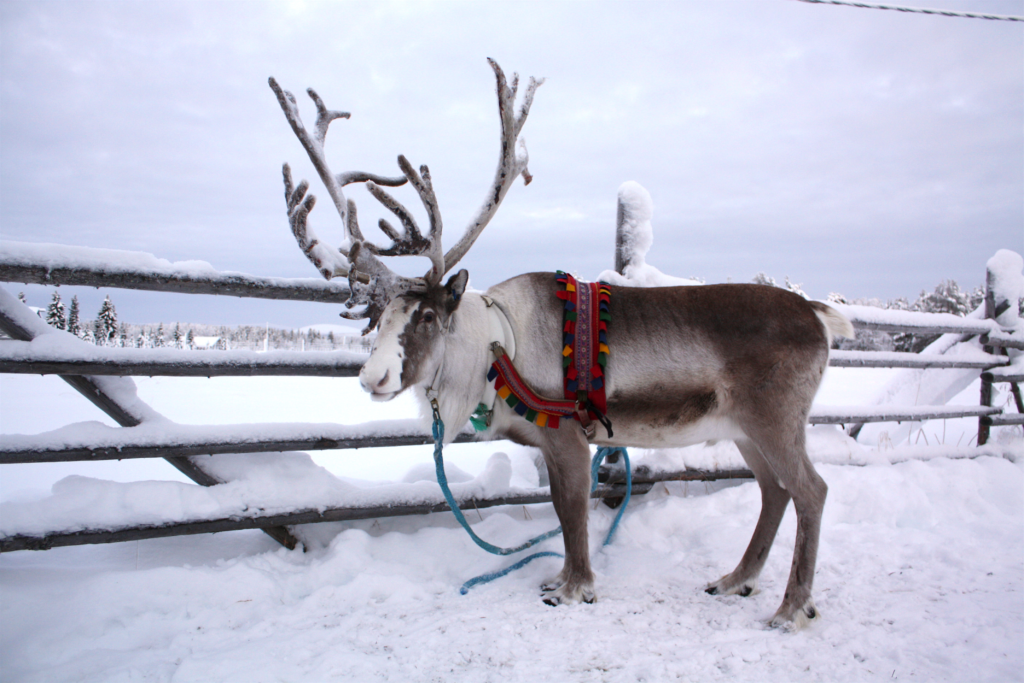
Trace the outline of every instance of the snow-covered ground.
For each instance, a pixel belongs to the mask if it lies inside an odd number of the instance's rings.
[[[590,516],[599,595],[597,604],[550,608],[539,601],[537,586],[557,570],[558,560],[547,558],[461,597],[457,588],[467,579],[510,563],[479,550],[448,514],[306,527],[311,552],[286,551],[260,532],[239,532],[0,555],[0,678],[5,681],[364,681],[963,680],[1021,681],[1024,676],[1024,461],[990,457],[888,463],[971,439],[976,419],[926,423],[912,448],[891,449],[883,438],[864,445],[868,466],[817,465],[829,486],[815,586],[821,620],[796,635],[766,629],[765,624],[781,600],[794,543],[795,519],[788,511],[757,594],[748,598],[708,596],[702,586],[734,568],[751,534],[760,507],[757,485],[671,484],[633,501],[613,545],[598,550],[614,512],[596,504]],[[139,396],[173,421],[195,424],[285,421],[356,423],[415,415],[411,400],[371,404],[349,379],[283,378],[138,378]],[[0,433],[38,433],[85,420],[109,421],[58,378],[0,376]],[[46,496],[52,484],[70,474],[111,480],[182,479],[163,461],[4,466],[0,471],[0,497],[23,504]],[[371,487],[380,481],[417,482],[430,462],[430,447],[312,453],[314,461],[352,485]],[[474,511],[468,515],[481,536],[502,545],[522,540],[557,525],[549,505]],[[469,477],[479,476],[496,450],[510,455],[513,485],[536,485],[531,452],[500,443],[450,446],[445,458]],[[832,368],[818,398],[819,405],[858,405],[869,401],[892,370]],[[633,457],[656,465],[677,455],[637,452]],[[721,446],[684,458],[731,458]],[[952,401],[977,404],[976,383]],[[997,430],[996,438],[1009,443],[1012,430]]]

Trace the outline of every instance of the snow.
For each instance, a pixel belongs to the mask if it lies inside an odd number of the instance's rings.
[[[65,269],[129,275],[209,281],[232,281],[242,280],[274,286],[300,285],[304,288],[315,288],[329,291],[346,290],[348,286],[310,278],[267,278],[234,271],[218,271],[208,262],[196,260],[172,262],[149,253],[112,249],[105,249],[45,243],[28,243],[5,240],[0,243],[0,263],[11,266],[30,267],[44,266],[48,270]]]
[[[208,456],[196,459],[203,469],[228,483],[207,487],[170,481],[112,482],[74,475],[65,478],[54,484],[51,497],[31,502],[0,503],[0,535],[42,536],[54,532],[72,532],[87,529],[113,529],[248,516],[281,514],[296,510],[325,510],[331,508],[370,508],[391,505],[439,504],[445,501],[435,481],[418,478],[410,482],[364,487],[345,482],[318,465],[305,453],[257,454]],[[525,488],[511,486],[512,464],[508,454],[494,453],[480,475],[467,479],[456,472],[451,488],[457,498],[481,499],[527,492]]]
[[[297,368],[302,367],[333,365],[360,365],[366,360],[366,354],[346,351],[313,351],[303,352],[280,350],[261,352],[245,350],[204,350],[200,352],[167,348],[143,349],[97,346],[78,339],[70,334],[49,328],[56,334],[43,334],[29,342],[7,341],[0,348],[0,361],[24,361],[115,364],[122,363],[146,364],[151,363],[175,364],[184,366],[221,364],[245,367],[257,367],[271,365],[284,365]]]
[[[953,361],[976,364],[988,367],[1009,364],[1007,358],[986,353],[978,344],[960,344],[943,354],[929,352],[928,348],[920,353],[872,351],[832,350],[829,358],[850,365],[878,366],[885,363],[897,364],[901,362],[915,361],[919,362],[942,361]]]
[[[621,286],[642,286],[646,287],[686,285],[697,285],[702,283],[695,280],[680,278],[664,274],[654,266],[646,263],[646,256],[653,243],[653,231],[651,220],[653,213],[653,202],[647,190],[634,181],[627,181],[621,185],[618,191],[618,201],[623,214],[622,226],[620,231],[621,249],[629,254],[628,262],[622,275],[613,270],[603,271],[598,277],[599,281]]]
[[[788,512],[761,580],[761,592],[748,598],[707,596],[703,584],[733,568],[752,529],[759,503],[757,486],[751,483],[705,495],[683,496],[664,486],[633,503],[612,545],[594,554],[600,598],[596,604],[550,609],[539,601],[536,586],[557,569],[558,560],[542,559],[507,577],[459,596],[457,588],[463,580],[508,563],[481,552],[446,515],[320,526],[328,542],[310,553],[282,550],[256,531],[0,556],[3,598],[0,637],[4,680],[303,681],[335,680],[389,681],[890,680],[1018,680],[1024,667],[1024,510],[1022,465],[992,458],[856,468],[821,464],[818,469],[829,485],[815,587],[820,622],[795,635],[764,628],[782,595],[795,533],[794,515]],[[537,535],[556,524],[549,505],[486,511],[471,516],[480,535],[499,542]],[[614,513],[600,505],[591,514],[591,545],[596,548]]]
[[[111,427],[96,421],[76,423],[47,432],[32,435],[4,434],[4,450],[57,450],[63,448],[119,448],[150,447],[162,445],[178,446],[207,443],[252,443],[264,441],[293,441],[317,439],[342,440],[368,436],[404,436],[429,434],[429,429],[419,419],[378,420],[352,425],[341,425],[333,423],[270,423],[223,425],[181,425],[162,416],[135,427],[123,428]]]
[[[851,441],[835,426],[809,428],[810,449],[829,488],[814,592],[822,620],[796,635],[767,630],[764,624],[781,601],[795,536],[795,518],[789,510],[762,578],[761,592],[748,598],[707,596],[702,586],[733,568],[752,532],[760,501],[755,483],[670,482],[633,501],[613,545],[594,553],[599,603],[554,609],[542,605],[536,587],[558,569],[558,560],[542,559],[494,583],[457,594],[463,581],[512,562],[480,552],[448,514],[312,525],[299,530],[311,552],[286,551],[260,532],[238,532],[0,555],[0,678],[6,681],[228,681],[387,680],[620,681],[657,680],[1015,680],[1024,663],[1024,459],[947,459],[960,431],[976,430],[976,420],[949,421],[948,446],[877,448]],[[112,522],[143,510],[156,522],[206,507],[211,514],[257,500],[266,509],[379,496],[438,497],[428,446],[283,456],[217,456],[220,473],[240,480],[209,489],[163,480],[177,473],[159,460],[147,481],[114,482],[83,474],[58,478],[54,498]],[[357,389],[355,379],[269,378],[137,378],[139,396],[168,419],[132,429],[184,429],[171,419],[213,430],[235,430],[224,422],[345,419],[349,426],[415,414],[412,400],[374,405]],[[445,453],[452,485],[489,494],[538,486],[531,451],[503,443],[450,446]],[[54,400],[49,377],[0,376],[4,442],[13,430],[31,434],[65,427],[67,420],[89,421],[90,405],[72,392]],[[469,512],[477,534],[507,546],[557,526],[550,504]],[[893,370],[831,368],[815,409],[865,401]],[[742,465],[732,444],[631,454],[653,470]],[[591,547],[598,548],[614,512],[598,504],[591,512]],[[9,510],[47,510],[49,496],[0,510],[0,524],[10,524]],[[36,414],[36,393],[48,395],[55,414]],[[954,400],[976,403],[976,383]],[[111,427],[76,425],[68,428],[115,432]],[[240,466],[267,457],[259,469]],[[557,538],[542,548],[561,550]]]
[[[965,318],[949,313],[928,313],[881,308],[870,306],[842,304],[830,302],[825,303],[847,316],[851,321],[876,325],[888,325],[906,327],[918,327],[926,329],[933,329],[937,327],[948,327],[976,334],[983,334],[999,328],[990,321],[983,319],[983,310],[977,313],[977,319]]]
[[[995,318],[1004,327],[1014,327],[1020,321],[1017,303],[1020,299],[1024,299],[1024,257],[1010,250],[1000,249],[987,263],[987,270],[991,278],[990,284],[997,305],[1005,300],[1011,304],[1006,311]]]

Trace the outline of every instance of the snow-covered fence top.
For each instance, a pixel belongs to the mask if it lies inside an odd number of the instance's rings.
[[[377,421],[354,425],[327,423],[281,423],[222,425],[182,425],[165,419],[152,419],[133,427],[110,427],[98,422],[72,424],[46,433],[31,435],[7,434],[0,445],[0,464],[101,460],[239,453],[249,453],[347,449],[431,444],[433,440],[422,421],[411,419]],[[473,432],[462,432],[453,441],[463,443],[471,440]]]
[[[54,330],[30,341],[8,341],[0,345],[0,373],[113,376],[303,376],[356,377],[366,358],[365,354],[344,351],[322,352],[275,351],[260,353],[244,350],[199,352],[173,349],[127,349],[93,346],[76,339],[69,334]],[[833,351],[828,362],[833,367],[973,368],[986,369],[1007,365],[1009,359],[979,351],[955,356],[893,352]]]
[[[953,333],[976,335],[999,333],[1001,328],[995,321],[987,319],[970,319],[947,313],[931,313],[885,309],[869,306],[841,304],[829,302],[831,306],[848,317],[856,328],[888,332],[904,332],[922,335],[931,335]]]
[[[246,350],[217,351],[213,350],[200,352],[174,349],[141,349],[98,347],[81,341],[67,333],[55,330],[52,334],[41,335],[30,341],[7,341],[0,345],[0,372],[7,373],[113,376],[295,376],[356,377],[366,358],[366,354],[344,351],[272,351],[260,353]]]
[[[240,297],[343,303],[350,297],[347,282],[307,278],[267,278],[236,272],[220,272],[204,261],[171,262],[148,253],[109,249],[101,249],[52,244],[0,241],[0,281],[48,285],[75,285],[198,294],[228,295]]]

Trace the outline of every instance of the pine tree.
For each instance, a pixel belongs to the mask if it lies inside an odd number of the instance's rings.
[[[47,308],[46,318],[46,322],[57,329],[61,330],[65,330],[67,326],[65,314],[65,308],[60,297],[59,292],[55,291],[51,302]]]
[[[182,349],[182,336],[179,323],[176,323],[172,336],[173,342],[173,347],[177,349]]]
[[[955,280],[943,280],[935,288],[933,292],[929,293],[923,292],[914,306],[914,310],[939,313],[950,313],[961,316],[965,316],[972,310],[971,303],[971,296],[966,292],[961,291]]]
[[[165,345],[163,324],[160,323],[156,332],[155,336],[152,340],[152,346],[155,348],[159,348]]]
[[[77,296],[73,296],[68,313],[67,322],[67,331],[76,336],[81,336],[82,332],[80,322],[79,304]]]
[[[96,335],[98,344],[103,345],[113,344],[117,334],[117,318],[115,308],[108,295],[105,299],[98,314],[96,322]]]
[[[128,347],[128,332],[126,323],[121,323],[119,326],[119,341],[118,343],[119,347],[124,348]]]
[[[186,346],[189,350],[193,350],[195,347],[195,340],[193,330],[189,329],[186,336]]]

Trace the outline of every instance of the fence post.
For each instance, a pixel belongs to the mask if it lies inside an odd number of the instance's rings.
[[[633,254],[632,241],[627,238],[626,222],[627,212],[620,191],[617,201],[616,231],[615,246],[615,264],[613,269],[622,276],[626,268],[631,263]],[[605,465],[617,464],[620,458],[618,450],[605,458]],[[617,508],[617,504],[610,506]]]
[[[626,238],[624,227],[626,214],[626,210],[620,194],[617,203],[616,232],[615,249],[615,261],[614,268],[617,273],[623,274],[626,267],[630,264],[632,252],[629,248],[629,243]]]
[[[994,320],[1002,311],[997,311],[994,286],[995,277],[990,267],[987,267],[986,274],[985,303],[985,318]],[[981,377],[980,400],[980,405],[989,408],[992,404],[992,381],[990,373],[982,373]],[[985,445],[990,435],[990,426],[984,417],[979,417],[979,423],[977,441],[978,446]],[[983,351],[990,354],[994,352],[994,348],[990,346],[984,346]]]

